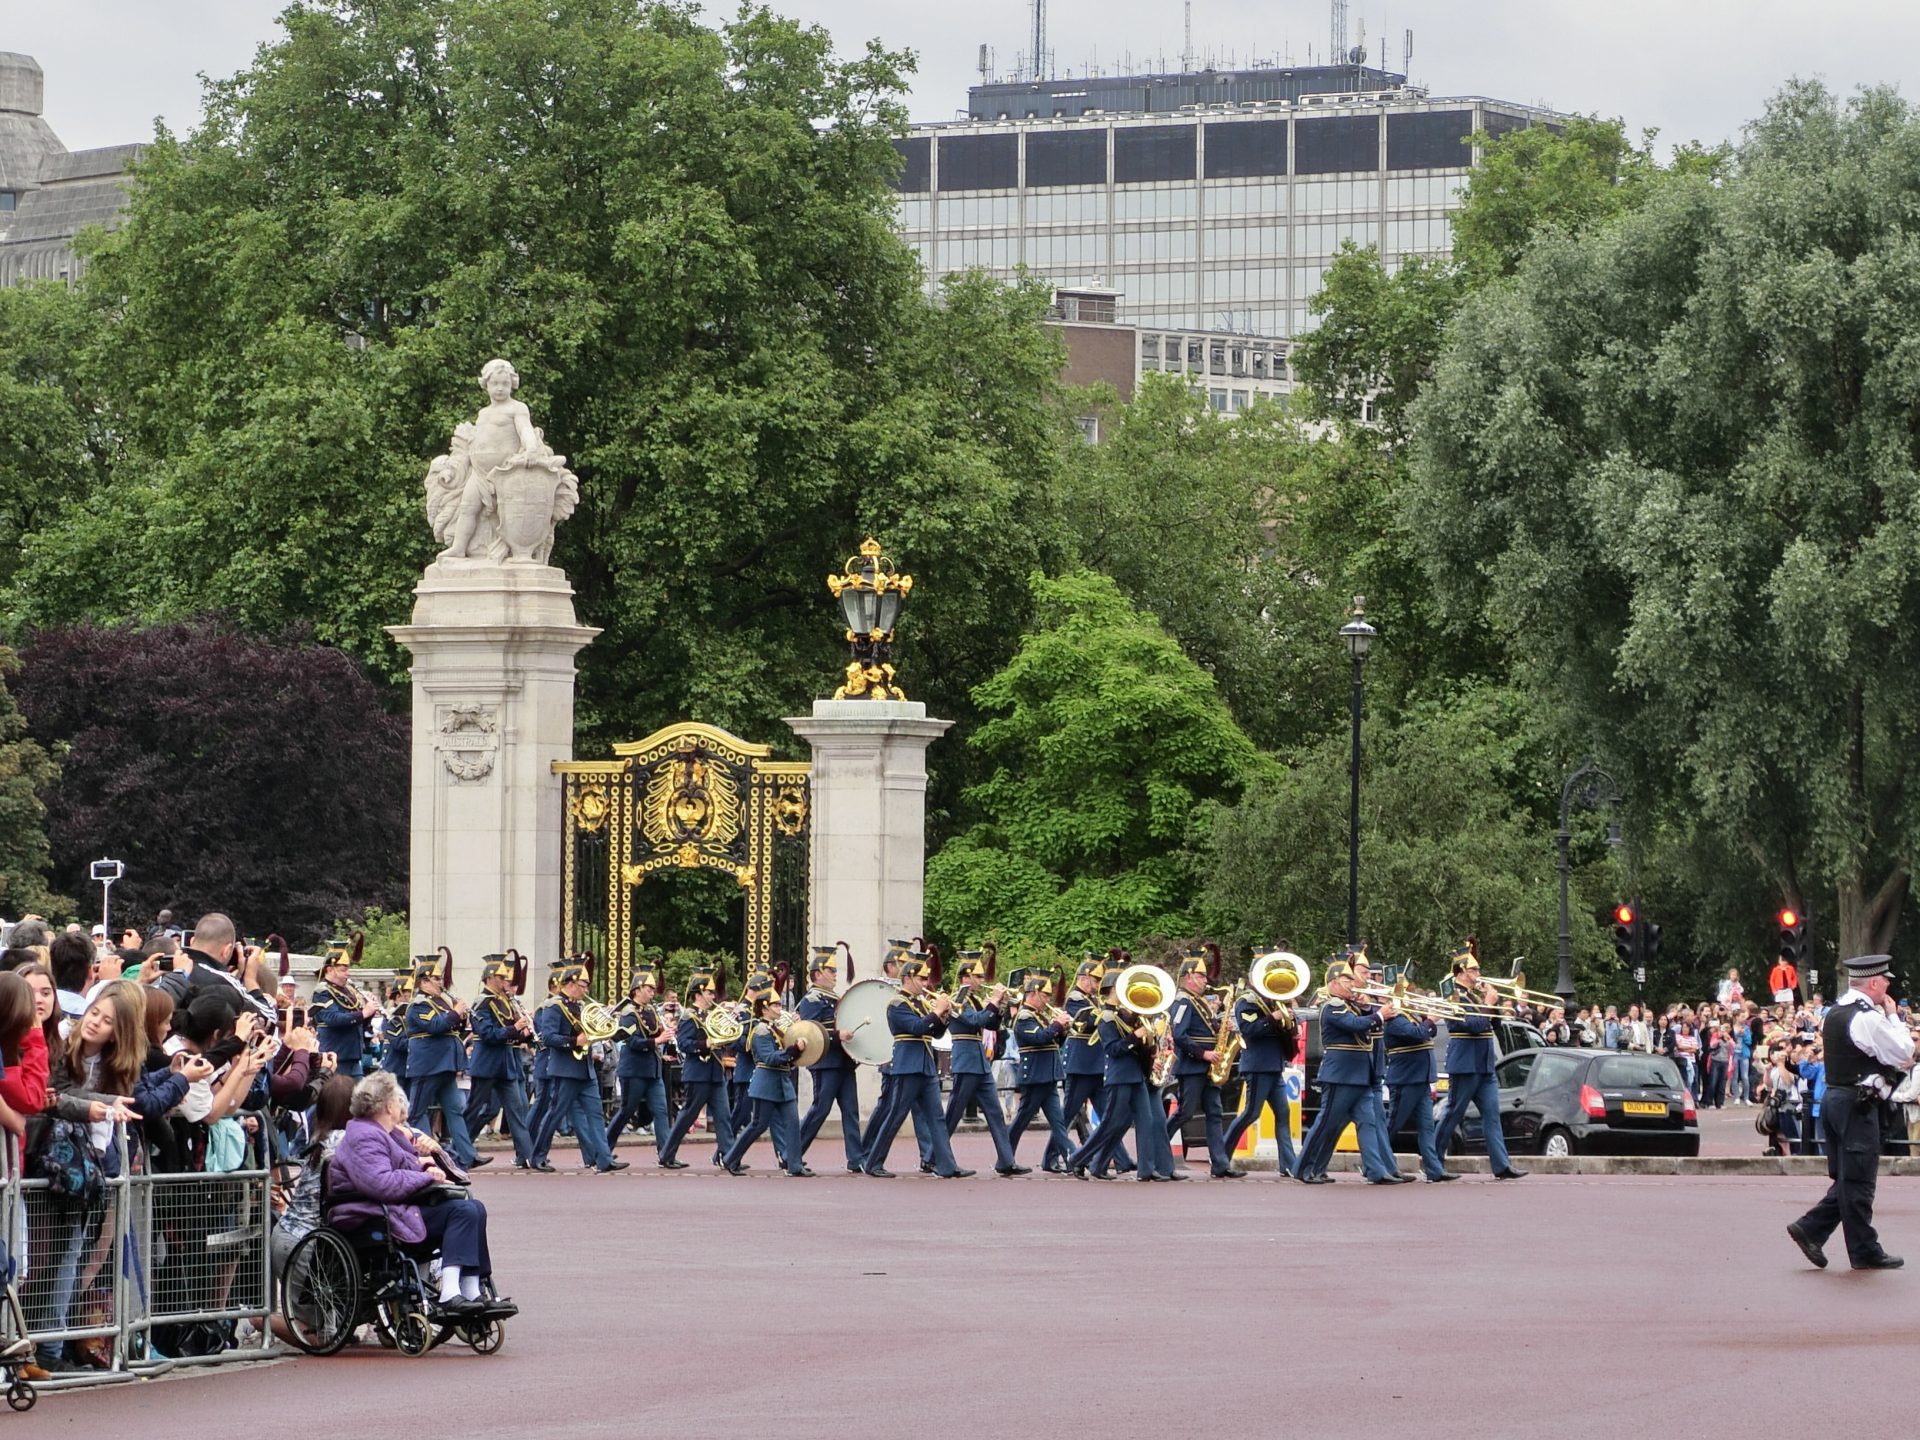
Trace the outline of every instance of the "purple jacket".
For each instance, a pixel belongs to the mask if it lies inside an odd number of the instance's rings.
[[[420,1243],[428,1235],[419,1207],[401,1202],[435,1183],[424,1169],[411,1144],[398,1133],[386,1131],[371,1119],[358,1118],[348,1121],[329,1167],[328,1181],[329,1195],[357,1197],[330,1206],[330,1219],[346,1226],[384,1218],[396,1239],[406,1243]]]

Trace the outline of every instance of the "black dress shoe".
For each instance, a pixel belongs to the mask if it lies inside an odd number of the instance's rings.
[[[930,1162],[922,1162],[919,1167],[921,1173],[926,1174],[930,1174],[934,1173],[934,1165]]]
[[[808,1178],[813,1177],[816,1173],[809,1167],[803,1167],[797,1171],[791,1170],[785,1172],[792,1178]]]
[[[724,1170],[729,1174],[737,1176],[745,1173],[744,1167],[733,1165],[728,1165],[723,1162],[720,1168]]]
[[[1443,1171],[1439,1176],[1428,1177],[1430,1183],[1443,1183],[1460,1179],[1461,1175],[1451,1172],[1447,1172]]]
[[[1403,1184],[1416,1183],[1418,1177],[1404,1172],[1400,1172],[1391,1177],[1395,1182]]]
[[[958,1168],[939,1177],[953,1179],[973,1177],[977,1171],[964,1168]]]
[[[1384,1176],[1382,1177],[1370,1177],[1366,1179],[1366,1183],[1370,1185],[1397,1185],[1399,1182],[1397,1178]]]
[[[1866,1261],[1853,1263],[1852,1268],[1856,1270],[1890,1270],[1902,1268],[1904,1262],[1901,1256],[1883,1252],[1879,1255]]]
[[[1318,1175],[1297,1177],[1301,1183],[1313,1185],[1332,1184],[1333,1180],[1330,1175],[1322,1174]]]
[[[1811,1264],[1817,1268],[1823,1269],[1827,1267],[1828,1261],[1821,1244],[1813,1239],[1800,1222],[1796,1221],[1787,1226],[1787,1232]]]
[[[1081,1168],[1077,1173],[1081,1179],[1111,1183],[1117,1180],[1117,1176],[1113,1173],[1102,1171],[1097,1172]]]
[[[996,1173],[1002,1176],[1008,1177],[1024,1175],[1032,1173],[1031,1168],[1015,1164],[1007,1167],[996,1167]]]
[[[1529,1172],[1509,1166],[1506,1170],[1495,1172],[1495,1178],[1499,1180],[1513,1180],[1526,1177]]]
[[[675,1159],[661,1159],[657,1162],[660,1168],[675,1170],[688,1168],[687,1162],[682,1162]]]
[[[490,1155],[477,1155],[463,1167],[470,1171],[493,1163],[494,1157]]]
[[[895,1178],[894,1173],[881,1166],[869,1166],[864,1173],[873,1178]]]
[[[1166,1181],[1186,1181],[1192,1178],[1188,1172],[1175,1170],[1177,1171],[1157,1178]]]
[[[470,1298],[456,1296],[452,1299],[438,1301],[434,1308],[443,1313],[453,1315],[471,1315],[480,1313],[487,1308],[486,1302],[478,1297]]]
[[[618,1171],[630,1168],[631,1162],[615,1159],[603,1166],[599,1167],[602,1172]]]
[[[556,1172],[556,1167],[544,1159],[531,1162],[528,1167],[532,1171],[551,1174]]]
[[[1043,1166],[1044,1173],[1055,1174],[1065,1174],[1070,1173],[1065,1165],[1057,1162],[1051,1164],[1047,1164]]]
[[[866,1173],[863,1166],[850,1164],[846,1166],[847,1172],[861,1174]]]

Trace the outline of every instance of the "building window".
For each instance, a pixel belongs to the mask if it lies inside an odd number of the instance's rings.
[[[1099,438],[1099,421],[1097,416],[1089,415],[1076,417],[1074,424],[1083,441],[1089,445],[1097,443]]]
[[[1104,185],[1107,180],[1107,131],[1102,128],[1057,133],[1029,133],[1026,138],[1026,184],[1030,187]]]
[[[1230,407],[1232,412],[1237,413],[1245,411],[1248,407],[1250,399],[1249,391],[1236,389],[1231,392],[1230,399]]]
[[[1387,166],[1388,170],[1414,170],[1459,167],[1469,163],[1471,154],[1469,144],[1473,128],[1472,112],[1467,110],[1387,115]]]
[[[894,183],[894,188],[903,192],[925,192],[931,188],[931,139],[927,138],[898,139],[893,143],[903,159],[902,168]]]
[[[1169,181],[1192,181],[1195,177],[1195,164],[1197,125],[1188,123],[1174,126],[1129,126],[1117,128],[1114,133],[1114,178],[1118,183]]]
[[[1014,134],[940,137],[938,156],[938,185],[941,192],[1016,188],[1018,182],[1018,159],[1019,137]]]
[[[1142,336],[1141,341],[1141,355],[1143,368],[1157,370],[1159,366],[1160,352],[1160,344],[1158,336]]]
[[[1211,123],[1207,126],[1205,167],[1207,178],[1243,178],[1286,175],[1287,171],[1287,121],[1280,120]]]
[[[1380,117],[1372,114],[1298,120],[1295,136],[1295,173],[1300,175],[1361,172],[1377,172],[1379,168]]]
[[[1213,411],[1224,413],[1228,407],[1228,392],[1223,387],[1209,390],[1209,406]]]

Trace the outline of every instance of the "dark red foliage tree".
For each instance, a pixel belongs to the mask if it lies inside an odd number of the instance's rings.
[[[113,890],[113,916],[142,924],[166,906],[187,925],[204,910],[229,912],[246,935],[280,932],[299,945],[322,939],[335,921],[374,905],[396,910],[406,905],[408,722],[384,709],[380,694],[352,658],[298,633],[273,640],[239,633],[218,617],[141,627],[77,625],[37,632],[23,645],[15,695],[33,738],[64,749],[58,777],[45,794],[54,889],[98,903],[99,889],[88,881],[88,862],[106,856],[126,861],[126,876]]]

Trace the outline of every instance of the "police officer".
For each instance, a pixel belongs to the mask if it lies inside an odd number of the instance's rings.
[[[1021,982],[1022,1002],[1013,1027],[1018,1051],[1020,1101],[1009,1129],[1009,1147],[1016,1152],[1021,1136],[1037,1112],[1045,1117],[1050,1132],[1046,1155],[1064,1157],[1070,1148],[1058,1087],[1064,1075],[1062,1051],[1070,1020],[1065,1011],[1055,1011],[1051,1005],[1051,979],[1043,973],[1028,973]],[[1055,1158],[1045,1165],[1050,1172],[1065,1173],[1064,1158]]]
[[[377,1000],[364,997],[350,984],[351,953],[345,942],[334,941],[323,963],[321,983],[314,988],[309,1004],[311,1020],[317,1031],[318,1050],[336,1056],[336,1073],[358,1078],[363,1072],[365,1035],[368,1022],[380,1012]]]
[[[1263,1106],[1270,1106],[1274,1115],[1277,1152],[1281,1174],[1294,1174],[1298,1163],[1291,1136],[1291,1108],[1284,1090],[1284,1074],[1299,1052],[1298,1024],[1289,1006],[1272,1005],[1250,989],[1235,1002],[1234,1021],[1244,1043],[1238,1066],[1243,1082],[1242,1110],[1222,1139],[1228,1156],[1233,1154],[1245,1132],[1256,1122]]]
[[[1064,1002],[1071,1020],[1064,1051],[1065,1095],[1061,1106],[1069,1126],[1074,1128],[1084,1148],[1091,1133],[1082,1120],[1082,1111],[1093,1101],[1103,1118],[1112,1108],[1105,1094],[1106,1059],[1099,1035],[1100,1005],[1099,994],[1107,969],[1097,957],[1089,956],[1078,966],[1073,989]],[[1122,1140],[1107,1158],[1124,1171],[1136,1167]],[[1043,1160],[1050,1167],[1057,1163],[1065,1169],[1067,1149],[1064,1145],[1056,1156],[1051,1144]]]
[[[670,1122],[659,1044],[663,1033],[662,1022],[652,1003],[658,988],[658,975],[650,969],[636,971],[629,992],[630,1012],[621,1020],[621,1048],[617,1071],[621,1092],[621,1106],[605,1131],[608,1151],[613,1152],[623,1131],[643,1109],[647,1111],[657,1155]]]
[[[1880,1147],[1880,1109],[1915,1062],[1915,1046],[1890,994],[1891,956],[1877,953],[1844,961],[1850,985],[1822,1019],[1821,1037],[1826,1067],[1821,1119],[1830,1185],[1821,1201],[1788,1227],[1788,1234],[1816,1268],[1827,1266],[1823,1246],[1836,1227],[1841,1228],[1853,1269],[1897,1269],[1904,1261],[1882,1247],[1872,1222]]]
[[[1320,1008],[1322,1055],[1318,1075],[1322,1094],[1320,1112],[1302,1144],[1296,1178],[1308,1184],[1332,1183],[1327,1170],[1336,1141],[1347,1124],[1356,1119],[1375,1083],[1373,1070],[1375,1041],[1394,1008],[1389,1005],[1378,1011],[1357,1005],[1352,994],[1355,978],[1349,961],[1334,961],[1328,968],[1325,999]],[[1368,1174],[1369,1183],[1396,1183],[1388,1175]],[[1363,1168],[1372,1169],[1371,1155],[1363,1148]]]
[[[682,1061],[683,1104],[658,1155],[658,1165],[668,1169],[686,1168],[686,1164],[677,1160],[678,1149],[702,1111],[711,1111],[716,1141],[716,1164],[735,1139],[730,1117],[724,1103],[724,1072],[719,1060],[708,1044],[703,1023],[711,1011],[716,997],[712,975],[698,972],[689,979],[687,993],[691,1009],[683,1012],[676,1030],[676,1046]]]
[[[982,951],[962,952],[954,1011],[947,1030],[952,1040],[950,1071],[953,1083],[945,1114],[945,1131],[951,1138],[970,1104],[978,1100],[996,1150],[996,1173],[1004,1177],[1031,1173],[1030,1167],[1018,1166],[983,1038],[985,1032],[999,1033],[1004,1018],[1000,1005],[1005,986],[986,987]]]
[[[1523,1178],[1528,1172],[1513,1167],[1501,1126],[1495,1066],[1497,1058],[1492,1016],[1500,1011],[1498,998],[1490,987],[1481,986],[1479,961],[1465,946],[1455,953],[1455,1002],[1468,1006],[1468,1014],[1449,1019],[1449,1042],[1446,1063],[1449,1079],[1449,1093],[1446,1108],[1438,1120],[1434,1142],[1437,1155],[1446,1155],[1470,1102],[1478,1110],[1487,1144],[1490,1167],[1498,1180]]]
[[[887,1009],[888,1026],[893,1038],[892,1070],[897,1096],[882,1127],[867,1149],[867,1174],[876,1178],[893,1178],[884,1163],[901,1123],[911,1114],[917,1132],[930,1137],[934,1172],[945,1178],[965,1178],[975,1172],[957,1166],[949,1144],[939,1102],[939,1080],[932,1041],[946,1031],[954,1003],[948,995],[926,996],[930,967],[925,959],[911,958],[900,966],[902,994]]]
[[[820,1024],[826,1035],[826,1050],[809,1071],[814,1089],[812,1104],[799,1130],[799,1151],[803,1160],[830,1111],[838,1105],[847,1171],[856,1173],[865,1169],[858,1102],[856,1064],[843,1047],[850,1034],[836,1027],[838,970],[836,947],[816,947],[809,969],[810,989],[796,1007],[797,1017]]]
[[[405,1011],[409,1108],[416,1124],[425,1129],[431,1107],[440,1106],[448,1148],[457,1164],[468,1170],[491,1160],[477,1155],[465,1123],[465,1093],[458,1087],[457,1077],[465,1058],[461,1036],[466,1028],[466,1005],[446,997],[439,958],[427,957],[416,963],[413,973],[415,997]]]
[[[616,1160],[606,1147],[598,1081],[589,1053],[591,1047],[582,1027],[581,1011],[591,981],[585,965],[569,964],[556,971],[556,1001],[542,1009],[535,1022],[536,1039],[548,1051],[548,1083],[553,1098],[533,1139],[534,1169],[551,1170],[549,1155],[552,1139],[562,1119],[571,1119],[584,1162],[602,1174],[628,1167],[628,1162]]]
[[[1460,1178],[1446,1169],[1436,1146],[1431,1088],[1439,1073],[1435,1049],[1436,1025],[1432,1019],[1402,1012],[1385,1022],[1386,1080],[1391,1103],[1387,1125],[1389,1136],[1398,1134],[1410,1121],[1414,1127],[1423,1174],[1429,1182],[1440,1183]]]
[[[1222,1089],[1210,1081],[1210,1068],[1215,1059],[1218,1028],[1206,995],[1209,978],[1205,952],[1191,952],[1179,962],[1177,980],[1181,993],[1169,1011],[1174,1057],[1171,1072],[1177,1088],[1176,1106],[1165,1125],[1169,1139],[1181,1130],[1196,1108],[1203,1110],[1211,1174],[1216,1178],[1244,1178],[1247,1172],[1231,1165],[1232,1151],[1225,1145]]]
[[[518,1012],[511,990],[517,977],[514,965],[503,956],[489,957],[482,974],[483,996],[471,1009],[470,1020],[474,1038],[470,1058],[471,1090],[467,1117],[474,1132],[481,1132],[496,1114],[503,1117],[514,1147],[516,1168],[530,1168],[534,1156],[522,1056],[532,1039],[532,1022]]]
[[[770,987],[759,992],[754,1003],[755,1017],[749,1038],[755,1061],[752,1073],[753,1115],[749,1124],[739,1132],[722,1159],[722,1167],[733,1176],[746,1173],[741,1160],[758,1135],[771,1128],[776,1154],[782,1157],[788,1174],[797,1178],[811,1177],[815,1173],[803,1163],[799,1145],[795,1056],[805,1047],[801,1040],[786,1044],[772,1026],[781,1009],[781,999]]]

